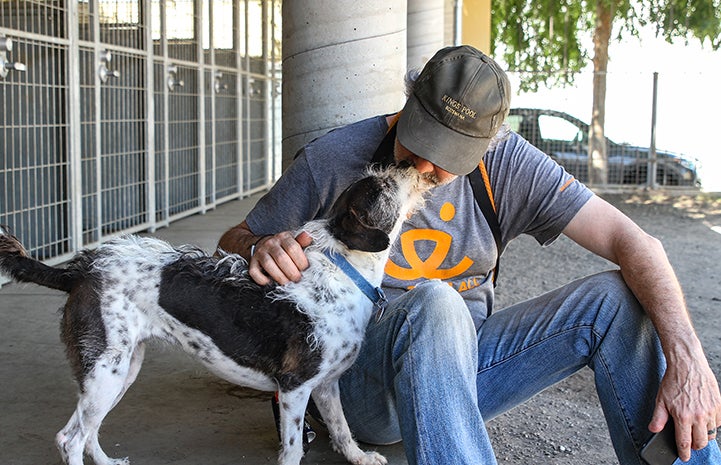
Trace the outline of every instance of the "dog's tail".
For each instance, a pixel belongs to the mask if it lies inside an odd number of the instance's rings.
[[[17,238],[8,232],[7,228],[0,226],[0,272],[7,274],[17,281],[34,283],[51,288],[69,292],[79,277],[77,273],[72,270],[51,267],[31,257]]]

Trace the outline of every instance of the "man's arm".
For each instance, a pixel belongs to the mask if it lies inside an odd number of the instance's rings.
[[[250,229],[247,223],[244,221],[227,231],[221,236],[217,248],[230,253],[236,253],[249,260],[249,273],[252,279],[262,286],[274,281],[281,285],[292,281],[297,282],[301,276],[301,271],[309,267],[303,248],[311,243],[311,237],[304,232],[295,237],[289,232],[282,232],[275,235],[255,235]],[[251,249],[253,249],[253,253],[251,257]]]
[[[251,256],[251,249],[253,245],[257,245],[258,241],[262,240],[266,236],[258,236],[252,233],[246,221],[245,221],[231,228],[222,235],[217,246],[217,250],[221,250],[225,252],[238,254],[250,261]]]
[[[671,415],[675,421],[679,457],[684,461],[690,460],[690,448],[699,449],[705,447],[708,441],[708,432],[721,424],[721,397],[717,380],[710,368],[699,340],[693,328],[681,288],[660,241],[649,235],[617,209],[595,195],[581,209],[562,232],[586,249],[615,263],[619,266],[624,279],[651,319],[659,335],[667,362],[667,368],[656,401],[656,407],[649,428],[652,432],[660,431]]]

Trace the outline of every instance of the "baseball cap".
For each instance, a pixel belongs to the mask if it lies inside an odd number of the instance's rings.
[[[510,103],[510,83],[505,73],[494,60],[470,45],[442,48],[427,62],[416,81],[413,90],[402,111],[397,125],[397,138],[405,148],[446,171],[458,175],[467,175],[478,166],[490,143],[508,114]]]

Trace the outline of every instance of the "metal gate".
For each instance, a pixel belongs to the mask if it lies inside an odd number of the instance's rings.
[[[33,255],[50,263],[63,261],[82,247],[93,246],[118,233],[152,230],[175,220],[269,187],[279,175],[280,157],[280,30],[280,0],[0,0],[0,209],[0,224],[6,224],[18,235]]]

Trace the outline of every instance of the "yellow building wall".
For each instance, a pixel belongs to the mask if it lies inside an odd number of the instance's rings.
[[[475,47],[487,54],[491,55],[493,51],[491,49],[491,0],[463,0],[462,7],[462,42]]]

